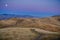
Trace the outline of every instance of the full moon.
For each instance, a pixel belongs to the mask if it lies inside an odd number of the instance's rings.
[[[7,5],[9,4],[5,4],[5,7],[9,6]]]

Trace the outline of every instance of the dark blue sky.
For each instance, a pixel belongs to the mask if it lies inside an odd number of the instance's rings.
[[[20,15],[18,14],[23,15],[31,15],[41,17],[45,17],[55,15],[59,15],[60,13],[60,0],[0,0],[0,14],[5,14],[3,13],[8,14],[16,14]]]

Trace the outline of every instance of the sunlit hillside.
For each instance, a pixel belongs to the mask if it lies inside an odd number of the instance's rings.
[[[58,32],[56,31],[60,32],[60,17],[50,17],[48,18],[13,18],[5,20],[0,20],[0,28],[13,27],[22,27],[27,28],[25,27],[30,28],[38,28],[51,31],[55,31]]]
[[[5,20],[0,20],[0,40],[60,40],[60,15],[59,17],[57,16],[52,16],[54,17],[42,18],[12,18]]]

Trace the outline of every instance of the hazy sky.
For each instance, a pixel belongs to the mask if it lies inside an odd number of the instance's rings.
[[[45,16],[49,16],[57,14],[60,14],[60,0],[0,0],[0,13],[7,13],[14,14],[27,15],[39,16],[43,16],[41,17]]]

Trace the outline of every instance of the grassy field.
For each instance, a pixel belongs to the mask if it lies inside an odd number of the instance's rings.
[[[33,19],[35,18],[10,18],[12,19],[4,20],[0,20],[0,28],[15,27],[19,27],[28,28],[38,28],[50,31],[56,32],[60,32],[60,21],[56,20],[58,19],[52,18],[40,18],[42,19],[37,18]]]
[[[28,29],[24,28],[26,29],[22,28],[3,28],[5,29],[0,29],[0,40],[34,40],[38,35],[38,34],[31,31],[31,29]]]
[[[39,33],[37,32],[32,28],[23,28],[15,27],[17,28],[14,27],[12,28],[6,28],[0,29],[0,40],[51,40],[56,39],[56,40],[60,38],[60,35],[56,34],[47,34],[49,33],[45,34],[41,33],[43,32]]]
[[[0,20],[0,40],[60,40],[60,15],[59,17],[55,17],[43,18],[13,18],[5,20]],[[32,28],[37,28],[37,30],[36,30]],[[56,33],[57,31],[57,35]],[[42,29],[42,30],[41,31],[41,29]]]

